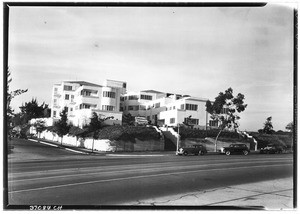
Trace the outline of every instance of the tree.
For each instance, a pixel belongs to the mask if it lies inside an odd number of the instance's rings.
[[[59,137],[61,137],[61,143],[62,145],[63,137],[64,135],[68,134],[69,130],[71,126],[67,123],[68,119],[67,118],[67,112],[65,108],[60,114],[60,118],[61,117],[59,121],[58,121],[54,124],[53,131],[58,134]]]
[[[235,97],[233,95],[233,90],[232,88],[228,88],[225,92],[226,93],[220,92],[218,96],[216,97],[214,102],[211,102],[209,99],[206,103],[206,110],[211,116],[212,120],[217,121],[218,121],[219,126],[218,126],[220,130],[215,140],[215,151],[217,151],[217,140],[221,132],[225,129],[232,129],[236,131],[239,126],[238,120],[240,119],[239,113],[243,112],[246,108],[248,104],[244,104],[245,95],[244,97],[244,95],[240,93]]]
[[[268,134],[272,134],[276,131],[273,130],[272,120],[272,117],[271,116],[267,118],[265,124],[264,122],[264,126],[262,132],[263,133]]]
[[[289,123],[288,123],[286,127],[285,126],[286,130],[288,130],[288,131],[293,133],[294,131],[294,122],[293,121]]]
[[[93,153],[94,147],[94,140],[99,138],[99,133],[100,129],[102,129],[105,125],[104,126],[104,121],[109,120],[107,119],[111,119],[115,118],[113,116],[109,117],[105,117],[103,118],[99,117],[97,113],[93,111],[92,116],[90,119],[90,122],[88,126],[87,127],[88,132],[92,134],[93,140],[92,151]]]
[[[37,133],[39,138],[40,138],[41,131],[42,133],[45,129],[46,131],[46,127],[45,122],[44,120],[38,120],[33,124],[31,125],[34,127],[35,127]]]
[[[185,125],[193,129],[194,124],[193,123],[191,114],[189,117],[187,117],[183,123]]]
[[[122,121],[123,125],[127,125],[132,126],[135,124],[135,117],[133,116],[129,113],[127,114],[123,114],[122,117]]]
[[[20,113],[20,122],[23,124],[25,124],[33,118],[41,118],[50,116],[48,114],[49,110],[48,105],[43,102],[41,105],[39,105],[36,99],[33,99],[29,102],[25,102],[20,108],[21,112]]]
[[[24,90],[23,89],[19,89],[12,91],[9,90],[9,84],[11,83],[12,79],[10,75],[11,75],[10,71],[11,70],[7,69],[7,107],[6,105],[7,126],[8,139],[10,140],[12,137],[12,130],[13,128],[12,119],[14,115],[14,113],[11,107],[11,102],[13,98],[24,93],[28,91],[28,89]]]

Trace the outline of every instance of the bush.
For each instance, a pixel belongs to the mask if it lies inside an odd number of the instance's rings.
[[[120,140],[130,141],[134,142],[136,138],[140,140],[146,140],[159,139],[159,133],[153,128],[149,127],[129,126],[109,126],[100,130],[98,135],[99,139]]]
[[[282,133],[269,135],[260,133],[253,132],[249,134],[251,135],[255,138],[258,143],[258,148],[263,148],[267,146],[269,144],[273,144],[283,146],[290,149],[293,142],[293,136],[290,134],[284,134]]]

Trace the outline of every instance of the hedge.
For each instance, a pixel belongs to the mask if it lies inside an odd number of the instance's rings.
[[[214,138],[218,136],[219,130],[215,129],[216,130],[203,130],[193,129],[182,127],[180,127],[179,132],[181,139],[192,138],[204,138],[209,137]],[[222,131],[219,137],[222,138],[231,138],[236,139],[241,137],[237,132],[223,131]],[[176,126],[175,130],[177,133],[177,129],[178,129]]]
[[[268,144],[272,144],[279,145],[283,146],[290,149],[293,142],[293,136],[291,133],[285,134],[279,133],[281,134],[271,134],[273,135],[268,134],[264,134],[253,132],[251,133],[250,133],[256,140],[258,143],[258,148],[262,148],[268,145]]]
[[[109,126],[100,130],[98,135],[99,139],[120,140],[131,141],[135,142],[135,138],[139,139],[140,140],[147,140],[158,139],[160,138],[160,134],[153,128],[149,127],[129,126]]]

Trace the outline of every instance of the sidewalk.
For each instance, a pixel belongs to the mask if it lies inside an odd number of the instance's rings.
[[[284,210],[294,210],[293,205],[293,179],[291,176],[290,178],[286,178],[240,185],[230,186],[202,191],[201,190],[188,193],[142,200],[124,204],[125,205],[133,205],[140,206],[144,205],[149,206],[189,206],[189,208],[202,209],[212,208],[217,210],[220,209],[243,209]]]

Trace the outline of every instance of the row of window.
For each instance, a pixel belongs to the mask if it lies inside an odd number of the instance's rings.
[[[116,97],[116,93],[115,92],[107,91],[103,91],[103,97],[115,98]],[[83,96],[90,96],[92,95],[92,91],[85,90],[81,90],[83,91],[80,91],[80,95]],[[65,94],[65,100],[70,100],[70,94]],[[71,95],[71,100],[75,99],[74,98],[74,95]],[[95,93],[97,93],[96,90]]]
[[[187,124],[192,125],[198,125],[199,123],[199,119],[189,118],[184,118],[184,122]],[[174,124],[175,122],[175,118],[170,118],[170,124]]]
[[[116,94],[115,92],[107,91],[103,91],[103,97],[115,98]]]
[[[121,101],[128,100],[126,99],[131,100],[138,100],[139,98],[145,100],[152,100],[152,96],[148,95],[141,94],[140,96],[135,95],[131,95],[123,97],[121,97]]]

